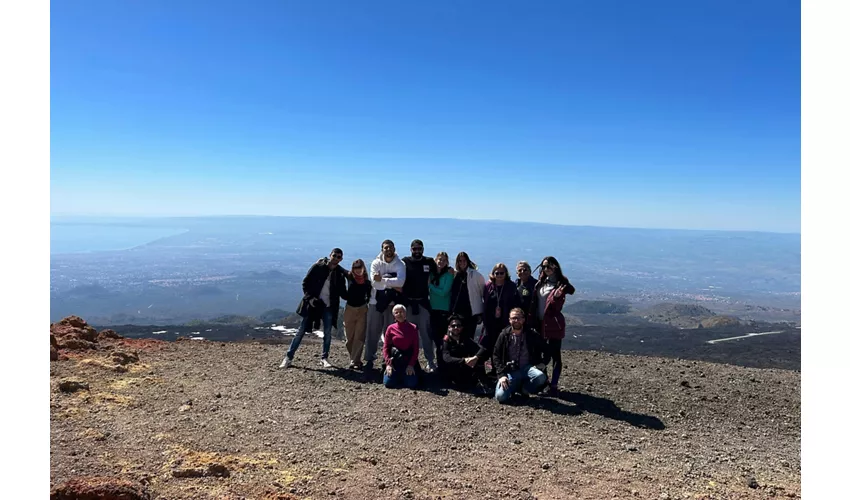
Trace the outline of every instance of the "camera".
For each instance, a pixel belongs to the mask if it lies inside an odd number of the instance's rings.
[[[517,362],[512,360],[513,361],[508,361],[505,366],[505,371],[509,373],[518,370],[518,366]]]

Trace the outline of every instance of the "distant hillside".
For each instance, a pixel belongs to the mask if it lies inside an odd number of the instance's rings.
[[[617,303],[600,300],[582,300],[565,306],[564,311],[573,314],[628,314],[632,308],[627,304]]]
[[[698,328],[703,320],[717,316],[714,312],[702,306],[693,304],[669,303],[662,303],[651,307],[643,312],[642,317],[648,321],[655,323],[662,323],[671,325],[680,328]]]

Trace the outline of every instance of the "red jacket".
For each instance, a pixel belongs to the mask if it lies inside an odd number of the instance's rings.
[[[549,294],[545,308],[542,328],[541,333],[544,339],[563,339],[565,336],[565,331],[566,321],[564,316],[561,311],[565,303],[566,293],[562,294],[560,298],[556,298],[556,289]]]
[[[545,280],[540,279],[535,287],[534,294],[532,299],[531,310],[532,318],[534,319],[533,326],[541,335],[545,339],[563,339],[565,335],[566,320],[561,311],[564,305],[567,293],[571,295],[575,292],[575,288],[567,281],[567,287],[564,294],[560,298],[556,298],[554,289],[548,296],[544,311],[544,317],[541,325],[537,317],[537,305],[540,297],[539,290],[543,285]]]

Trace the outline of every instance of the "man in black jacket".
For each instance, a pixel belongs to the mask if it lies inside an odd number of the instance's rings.
[[[496,385],[495,397],[499,403],[506,403],[518,390],[527,395],[539,392],[546,384],[547,376],[541,369],[535,366],[542,364],[545,351],[545,345],[541,336],[534,330],[525,326],[525,314],[521,308],[515,308],[510,311],[509,321],[511,326],[505,328],[500,334],[494,346],[493,355],[493,365],[498,377],[498,381]]]
[[[456,315],[449,317],[448,328],[448,333],[445,337],[442,352],[442,362],[440,370],[441,377],[445,383],[452,383],[461,388],[469,389],[476,386],[485,387],[489,385],[485,373],[483,360],[485,356],[486,350],[471,338],[463,334],[463,317]]]
[[[296,312],[303,318],[295,337],[292,341],[280,368],[286,368],[290,366],[304,335],[309,327],[312,331],[312,326],[317,319],[321,319],[324,333],[321,363],[324,368],[332,367],[328,359],[331,341],[332,328],[336,327],[340,301],[340,296],[346,294],[346,285],[345,270],[339,265],[343,258],[343,253],[341,249],[335,247],[331,252],[329,257],[321,259],[312,265],[302,282],[303,297]]]

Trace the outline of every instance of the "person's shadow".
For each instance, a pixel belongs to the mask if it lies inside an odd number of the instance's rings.
[[[305,371],[311,371],[340,378],[347,381],[366,384],[378,384],[383,385],[383,377],[379,369],[374,369],[366,371],[354,370],[346,368],[334,366],[328,369],[322,368],[314,368],[313,367],[294,367],[289,369],[294,369],[299,368]],[[436,375],[426,374],[424,372],[420,374],[421,379],[418,386],[411,390],[428,392],[440,396],[448,396],[448,390],[442,387]]]
[[[545,407],[548,401],[557,405],[572,409],[564,411],[551,410],[556,413],[577,415],[586,412],[595,414],[615,420],[623,421],[633,426],[643,428],[655,430],[663,430],[666,426],[660,419],[654,416],[636,413],[622,410],[612,400],[575,392],[559,392],[557,396],[551,397],[536,398],[534,404]],[[556,401],[557,400],[573,403],[574,406],[568,406]]]

